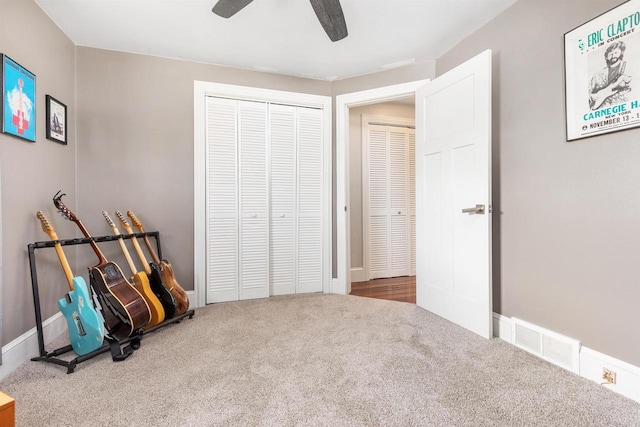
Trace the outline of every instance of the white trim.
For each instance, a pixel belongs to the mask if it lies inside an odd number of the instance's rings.
[[[346,294],[350,292],[351,275],[350,266],[350,230],[348,206],[349,194],[348,151],[349,131],[348,127],[349,119],[349,108],[375,103],[390,101],[415,94],[416,89],[428,83],[429,79],[417,81],[340,95],[336,96],[336,218],[337,236],[336,245],[337,255],[336,259],[337,265],[337,286],[336,293]]]
[[[603,386],[638,402],[640,402],[640,368],[585,347],[583,347],[580,356],[580,375],[585,378],[596,382],[600,384],[604,382],[602,378],[603,368],[611,370],[616,373],[616,384],[604,384]]]
[[[579,375],[584,378],[595,382],[635,401],[640,402],[640,367],[635,366],[591,349],[582,345],[579,352]],[[494,337],[499,338],[510,344],[513,344],[511,333],[513,319],[493,312],[494,331]],[[616,373],[616,384],[603,384],[602,374],[603,368],[611,370]]]
[[[2,347],[2,364],[0,367],[0,379],[4,378],[22,364],[39,355],[39,346],[37,332],[35,327],[8,343]],[[43,336],[45,347],[52,341],[67,331],[67,324],[65,319],[60,311],[43,322]]]
[[[332,100],[330,96],[326,96],[216,83],[194,80],[194,295],[194,307],[203,307],[206,303],[206,208],[205,204],[206,194],[205,182],[206,172],[204,160],[206,156],[205,129],[205,96],[211,96],[276,103],[313,108],[323,109],[324,168],[323,197],[324,204],[323,219],[323,292],[328,293],[333,288],[331,278],[331,185],[331,162]]]
[[[512,330],[511,319],[500,314],[493,312],[493,336],[501,339],[511,344],[512,344]]]
[[[329,293],[338,293],[337,291],[338,279],[336,278],[332,278],[331,280],[330,289]]]
[[[361,282],[366,281],[368,280],[363,267],[352,267],[351,270],[351,282]]]

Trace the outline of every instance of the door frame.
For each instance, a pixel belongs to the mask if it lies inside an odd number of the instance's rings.
[[[206,267],[207,263],[206,244],[206,152],[205,131],[206,127],[205,114],[205,97],[210,96],[290,105],[323,109],[323,151],[324,161],[323,168],[324,178],[322,186],[324,208],[322,213],[323,277],[323,293],[330,293],[331,276],[331,162],[332,100],[330,96],[275,90],[194,80],[194,285],[195,301],[190,302],[192,307],[202,307],[206,305],[206,294],[207,280]]]
[[[431,79],[425,79],[405,83],[340,95],[336,96],[336,211],[336,251],[337,277],[335,281],[335,286],[332,291],[339,294],[349,294],[351,290],[350,251],[350,214],[348,210],[349,202],[349,109],[355,107],[376,103],[392,101],[411,95],[415,96],[416,89],[428,83]]]

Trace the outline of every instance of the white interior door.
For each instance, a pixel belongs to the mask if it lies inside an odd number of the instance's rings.
[[[267,141],[267,104],[263,102],[238,101],[238,126],[240,211],[239,238],[240,245],[239,252],[239,300],[245,299],[264,298],[269,296],[269,254],[268,237],[269,233],[268,210],[267,163],[266,159]]]
[[[207,97],[206,102],[207,115],[206,150],[208,177],[206,188],[207,211],[207,303],[238,299],[238,284],[237,213],[238,206],[237,187],[237,101],[217,98]]]
[[[322,187],[325,156],[323,156],[323,117],[322,110],[313,108],[297,107],[298,120],[297,127],[297,249],[297,282],[296,293],[315,292],[321,292],[323,280],[323,234],[328,232],[323,226],[323,196]]]
[[[270,186],[271,190],[270,211],[270,267],[271,295],[296,294],[296,208],[296,178],[297,174],[296,165],[296,107],[283,105],[271,104],[270,109]]]
[[[416,131],[417,272],[416,295],[418,305],[434,313],[487,338],[492,337],[491,235],[491,51],[487,50],[431,82],[416,92]]]

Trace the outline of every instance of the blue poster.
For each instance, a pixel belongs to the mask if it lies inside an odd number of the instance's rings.
[[[36,129],[35,120],[35,95],[36,91],[35,86],[35,75],[30,72],[5,55],[3,55],[2,67],[3,87],[3,117],[2,132],[10,134],[35,142]]]

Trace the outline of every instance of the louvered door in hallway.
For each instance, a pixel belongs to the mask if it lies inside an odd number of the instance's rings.
[[[363,167],[364,203],[367,213],[363,221],[368,243],[365,247],[365,261],[370,279],[415,275],[415,132],[412,128],[373,124],[367,124],[363,147]]]

